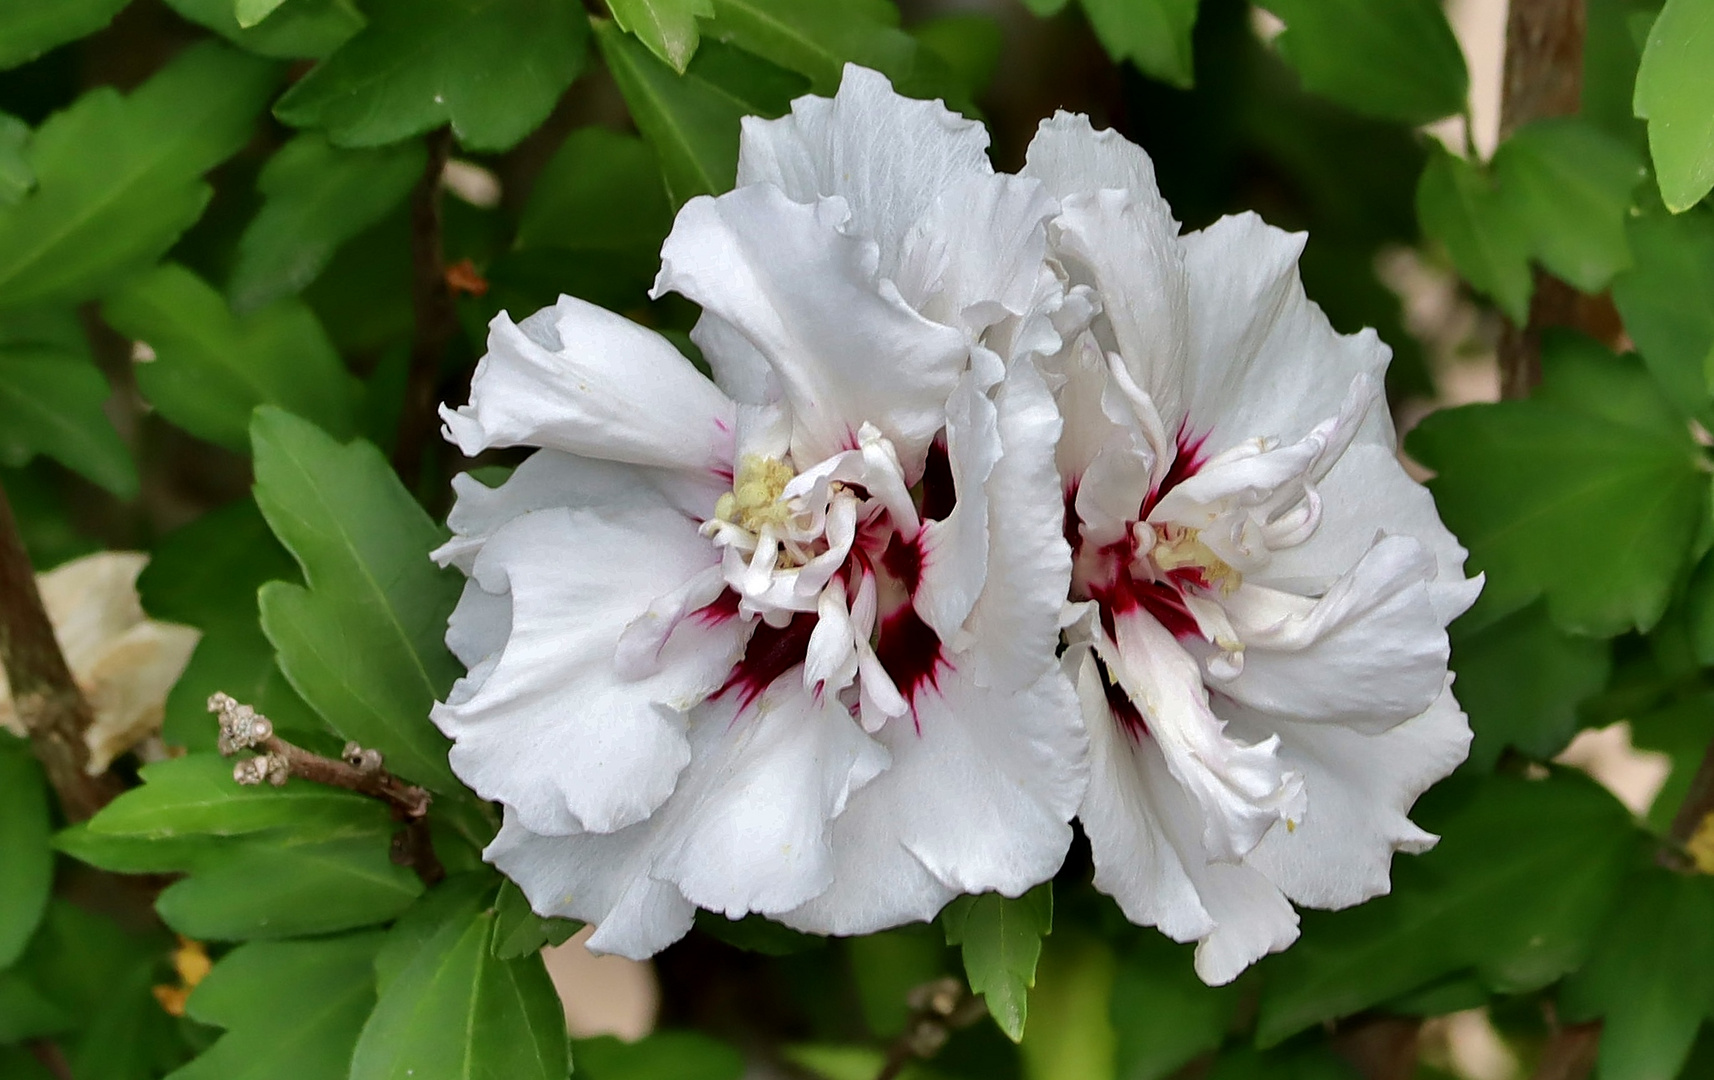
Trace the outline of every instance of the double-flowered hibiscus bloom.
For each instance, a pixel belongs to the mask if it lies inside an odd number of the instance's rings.
[[[1390,854],[1433,842],[1404,816],[1417,794],[1461,760],[1469,732],[1447,688],[1445,624],[1474,598],[1458,546],[1398,464],[1379,384],[1388,353],[1372,334],[1339,337],[1297,284],[1297,238],[1242,216],[1181,238],[1140,149],[1064,114],[1043,125],[1021,176],[994,173],[981,126],[893,93],[882,76],[851,67],[836,98],[801,98],[782,120],[745,122],[736,190],[685,205],[665,246],[657,285],[702,305],[693,338],[714,376],[706,379],[665,337],[570,297],[518,323],[497,317],[467,405],[444,416],[463,451],[539,447],[498,489],[461,478],[451,540],[437,555],[470,576],[447,639],[470,671],[433,715],[454,741],[452,766],[478,793],[503,803],[506,823],[486,856],[521,884],[538,911],[596,923],[591,948],[643,957],[682,936],[698,906],[734,917],[757,912],[808,931],[849,935],[928,918],[962,892],[1020,893],[1058,870],[1080,813],[1102,887],[1137,921],[1195,940],[1203,978],[1221,982],[1296,935],[1292,902],[1338,907],[1385,890]]]

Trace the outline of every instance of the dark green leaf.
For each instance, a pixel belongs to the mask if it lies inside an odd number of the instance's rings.
[[[1687,795],[1705,752],[1714,736],[1714,699],[1697,695],[1638,713],[1630,719],[1632,743],[1636,748],[1665,754],[1670,762],[1670,771],[1651,805],[1647,816],[1650,827],[1658,833],[1666,832]]]
[[[1493,298],[1516,324],[1526,323],[1532,283],[1528,232],[1513,203],[1503,198],[1488,177],[1470,163],[1437,147],[1432,151],[1417,188],[1416,206],[1424,234],[1444,245],[1459,273],[1475,288]]]
[[[213,754],[194,754],[145,765],[140,774],[145,783],[122,794],[88,822],[91,832],[105,835],[168,838],[199,834],[233,836],[285,827],[301,828],[322,835],[386,831],[389,818],[384,804],[349,791],[307,781],[293,781],[278,789],[270,785],[239,785],[233,778],[233,761]]]
[[[1667,1080],[1678,1075],[1704,1018],[1714,1011],[1714,880],[1651,868],[1639,872],[1625,885],[1588,964],[1569,978],[1558,996],[1563,1017],[1574,1022],[1603,1018],[1598,1066],[1602,1080]]]
[[[0,1043],[17,1042],[54,1034],[74,1028],[77,1022],[72,1014],[49,999],[19,972],[0,970]]]
[[[183,935],[204,940],[272,939],[337,932],[386,922],[410,906],[423,889],[416,875],[390,861],[388,831],[378,831],[326,842],[289,844],[261,836],[238,845],[212,866],[166,888],[155,905],[163,921]]]
[[[897,85],[910,78],[917,67],[920,45],[895,25],[872,18],[867,5],[848,3],[802,3],[797,0],[713,0],[716,19],[707,29],[711,35],[809,78],[814,93],[829,95],[838,89],[845,63],[854,63],[887,74]]]
[[[910,26],[909,31],[919,44],[935,55],[957,79],[965,96],[973,99],[987,89],[997,74],[1005,44],[1004,31],[993,16],[977,12],[944,15]]]
[[[450,922],[422,947],[407,968],[387,986],[359,1038],[351,1065],[350,1080],[463,1080],[478,1077],[512,1080],[564,1080],[570,1070],[561,1005],[539,957],[503,962],[491,954],[495,915],[483,910],[466,919]]]
[[[32,135],[31,129],[19,119],[8,114],[0,113],[0,206],[13,206],[35,187],[36,177],[25,151]]]
[[[481,871],[451,875],[402,915],[389,930],[374,962],[377,990],[384,993],[412,963],[425,946],[450,923],[463,924],[479,913],[492,908],[498,882],[496,874],[486,868]]]
[[[537,179],[522,212],[516,242],[519,249],[553,248],[616,254],[628,253],[647,263],[650,274],[659,260],[658,252],[671,227],[672,215],[656,158],[648,144],[636,137],[593,126],[576,129],[564,142]]]
[[[1674,213],[1690,209],[1714,187],[1714,67],[1708,60],[1714,53],[1714,3],[1709,0],[1667,0],[1649,34],[1637,77],[1634,105],[1636,115],[1647,119],[1650,149],[1663,200]]]
[[[40,126],[27,155],[39,181],[36,191],[12,208],[0,212],[0,306],[13,307],[50,300],[80,301],[100,294],[126,272],[157,259],[201,213],[211,192],[200,176],[241,148],[250,138],[256,116],[277,82],[276,67],[212,43],[189,47],[135,91],[124,98],[108,86],[92,90]]]
[[[780,115],[794,92],[790,80],[781,80],[767,63],[733,48],[716,49],[713,42],[705,43],[683,76],[677,75],[638,43],[609,24],[596,27],[596,41],[637,126],[656,151],[669,197],[675,208],[697,195],[728,191],[735,181],[740,117],[747,115]]]
[[[212,30],[248,51],[272,58],[293,59],[301,58],[320,59],[330,54],[363,27],[365,21],[352,0],[286,0],[269,19],[258,25],[246,28],[239,25],[232,0],[164,0],[168,5],[185,18]]]
[[[1083,0],[1083,6],[1092,27],[1109,56],[1116,61],[1130,60],[1144,73],[1178,87],[1187,88],[1193,84],[1192,44],[1191,35],[1196,22],[1199,0]]]
[[[496,151],[510,148],[543,121],[583,66],[588,32],[586,17],[572,0],[377,0],[365,6],[370,24],[287,92],[275,106],[275,115],[290,126],[322,128],[337,145],[358,147],[391,144],[449,123],[462,145],[471,150]]]
[[[1291,949],[1259,965],[1264,978],[1256,1039],[1265,1047],[1320,1021],[1351,1014],[1472,966],[1491,988],[1512,993],[1536,989],[1577,968],[1587,953],[1634,850],[1635,837],[1626,810],[1590,780],[1561,772],[1537,782],[1496,774],[1475,785],[1442,784],[1413,816],[1443,839],[1431,853],[1394,862],[1391,894],[1341,913],[1304,912],[1302,937]]]
[[[308,588],[277,582],[265,586],[260,597],[262,624],[293,687],[340,735],[383,753],[390,770],[444,793],[461,791],[446,762],[446,741],[428,719],[429,709],[461,672],[443,643],[446,621],[461,589],[457,576],[437,569],[426,555],[445,537],[410,496],[373,445],[360,442],[341,445],[305,421],[273,408],[262,408],[253,422],[257,503],[275,533],[302,566]]]
[[[1048,881],[1013,900],[995,893],[960,897],[947,906],[940,915],[948,945],[960,945],[970,990],[984,996],[991,1015],[1013,1042],[1023,1038],[1028,1010],[1028,989],[1034,985],[1042,938],[1051,931],[1053,911],[1052,884]]]
[[[633,34],[654,54],[682,74],[696,51],[701,36],[696,19],[713,17],[714,11],[711,0],[611,0],[609,6],[615,22],[623,29]]]
[[[319,133],[304,133],[282,147],[263,170],[258,185],[266,201],[239,241],[238,260],[228,289],[234,307],[243,312],[304,289],[323,270],[339,246],[383,219],[410,191],[424,169],[425,152],[420,142],[379,149],[350,150],[334,147]]]
[[[284,0],[235,0],[234,6],[235,16],[241,27],[248,28],[255,26],[265,20],[279,8]]]
[[[1500,188],[1530,236],[1531,251],[1548,270],[1585,292],[1597,293],[1605,289],[1614,275],[1632,265],[1625,233],[1633,189],[1645,174],[1639,159],[1629,146],[1576,117],[1537,121],[1518,130],[1496,152],[1493,165]]]
[[[313,314],[303,303],[287,298],[244,318],[235,317],[218,291],[183,267],[170,262],[133,281],[103,305],[104,316],[117,330],[148,345],[153,359],[136,367],[139,386],[162,415],[194,434],[237,451],[247,451],[250,413],[259,405],[277,405],[307,417],[335,436],[349,436],[355,428],[353,400],[356,386]]]
[[[736,948],[769,956],[784,956],[821,948],[827,939],[794,930],[758,914],[751,914],[734,920],[716,912],[700,910],[696,913],[695,926],[699,931]]]
[[[584,925],[574,920],[538,916],[532,909],[527,899],[515,883],[507,879],[502,885],[495,906],[496,924],[492,945],[495,958],[502,960],[515,960],[537,953],[546,946],[563,944]]]
[[[1614,278],[1612,294],[1627,330],[1663,388],[1685,412],[1694,415],[1706,408],[1714,364],[1714,211],[1700,207],[1673,219],[1657,212],[1632,217],[1627,232],[1635,263],[1634,268]]]
[[[1160,934],[1143,935],[1131,952],[1121,954],[1113,988],[1112,1019],[1117,1038],[1118,1075],[1128,1080],[1159,1080],[1176,1072],[1195,1058],[1220,1046],[1241,1001],[1232,985],[1217,988],[1204,985],[1193,970],[1190,947],[1174,944]]]
[[[1469,633],[1455,623],[1451,667],[1457,673],[1456,693],[1475,733],[1467,765],[1484,771],[1492,768],[1505,747],[1515,747],[1536,760],[1548,760],[1562,750],[1578,729],[1577,704],[1606,685],[1610,666],[1610,646],[1605,640],[1567,635],[1549,623],[1544,606],[1536,603]]]
[[[139,480],[131,454],[102,409],[112,390],[85,351],[44,344],[0,344],[0,461],[13,467],[21,465],[38,453],[50,456],[115,494],[128,499],[138,492]]]
[[[28,0],[13,0],[0,5],[0,68],[10,68],[32,59],[59,45],[93,33],[107,26],[129,0],[53,0],[49,2],[32,2]]]
[[[0,731],[0,867],[5,867],[0,876],[0,969],[8,967],[19,957],[39,922],[46,907],[52,883],[53,856],[49,843],[50,827],[46,785],[28,744]]]
[[[655,1080],[669,1077],[673,1080],[737,1080],[744,1072],[743,1057],[730,1046],[703,1034],[686,1031],[661,1031],[635,1042],[623,1042],[610,1036],[578,1040],[572,1045],[577,1076],[586,1080]]]
[[[86,821],[62,830],[52,838],[55,849],[99,869],[126,874],[151,874],[193,871],[217,864],[231,845],[221,838],[207,835],[191,835],[167,838],[140,836],[119,836],[93,832]]]
[[[225,1035],[194,1061],[171,1075],[170,1080],[344,1080],[357,1036],[376,998],[371,964],[382,935],[370,933],[319,941],[297,942],[260,942],[243,945],[223,957],[188,1000],[188,1014],[198,1022],[228,1029]]]
[[[910,991],[949,974],[944,937],[934,926],[915,924],[877,933],[850,938],[845,947],[863,1017],[871,1033],[881,1039],[892,1039],[903,1031],[911,1012]]]
[[[1287,28],[1276,41],[1281,54],[1298,72],[1306,89],[1366,115],[1420,125],[1458,112],[1464,107],[1468,90],[1468,74],[1461,49],[1438,0],[1266,0],[1262,5],[1285,22]]]
[[[1486,620],[1513,611],[1544,594],[1553,623],[1568,632],[1609,636],[1632,626],[1646,630],[1661,617],[1709,514],[1709,481],[1700,452],[1681,422],[1664,422],[1667,411],[1636,406],[1655,392],[1643,366],[1631,356],[1563,366],[1570,379],[1555,383],[1555,365],[1544,362],[1549,378],[1540,400],[1469,406],[1432,414],[1410,436],[1411,453],[1439,474],[1430,484],[1446,523],[1470,550],[1472,567],[1490,574],[1477,609]],[[1568,544],[1563,539],[1599,522],[1600,543]],[[1622,419],[1612,413],[1615,401],[1630,402]]]

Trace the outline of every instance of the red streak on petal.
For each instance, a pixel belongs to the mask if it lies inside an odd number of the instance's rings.
[[[913,607],[905,606],[883,620],[876,650],[877,657],[906,701],[911,703],[914,718],[916,697],[925,690],[938,691],[941,673],[952,668],[938,636],[918,615]]]
[[[1204,463],[1201,455],[1208,435],[1192,439],[1182,427],[1176,439],[1176,453],[1173,461],[1158,487],[1151,491],[1145,500],[1139,516],[1145,518],[1164,495],[1197,472]]]
[[[804,662],[811,634],[818,620],[814,615],[797,615],[785,626],[779,629],[760,622],[750,638],[743,657],[735,667],[725,683],[714,696],[719,697],[731,692],[737,692],[740,711],[749,707],[778,679]]]
[[[1105,663],[1097,656],[1095,660],[1102,683],[1106,700],[1114,720],[1127,735],[1138,743],[1149,734],[1147,722],[1124,689],[1113,680]]]
[[[728,588],[720,594],[714,601],[691,613],[689,617],[708,625],[717,625],[738,616],[739,599],[737,594]]]
[[[880,558],[881,568],[900,583],[908,596],[914,599],[920,585],[923,557],[919,541],[920,537],[907,540],[900,534],[894,532]]]

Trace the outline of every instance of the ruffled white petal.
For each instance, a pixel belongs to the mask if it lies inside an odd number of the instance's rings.
[[[958,499],[948,517],[925,524],[917,541],[922,560],[920,587],[914,599],[915,610],[949,648],[962,649],[967,637],[964,626],[989,577],[990,497],[986,486],[1003,452],[996,405],[987,397],[973,372],[963,378],[948,404],[947,450]]]
[[[485,593],[511,595],[511,633],[492,667],[474,673],[433,711],[433,719],[455,742],[450,761],[460,777],[480,794],[515,807],[523,824],[535,833],[608,832],[643,819],[665,800],[689,756],[680,712],[722,684],[743,643],[742,625],[735,620],[684,619],[663,648],[655,674],[627,680],[616,667],[621,636],[654,603],[715,563],[716,554],[689,520],[642,485],[629,502],[534,511],[503,526],[485,545],[475,562],[473,578]]]
[[[1140,200],[1160,203],[1165,213],[1165,203],[1160,197],[1152,164],[1145,151],[1112,129],[1094,130],[1087,116],[1059,111],[1051,118],[1042,121],[1026,153],[1026,163],[1020,174],[1041,180],[1052,197],[1060,199],[1107,189],[1127,191]]]
[[[906,235],[942,192],[966,177],[992,174],[986,151],[989,136],[981,124],[955,115],[939,102],[910,99],[895,93],[884,75],[848,63],[835,98],[801,97],[793,101],[791,114],[773,121],[747,116],[742,125],[737,185],[775,185],[797,203],[812,204],[825,197],[841,197],[851,207],[850,231],[877,242],[882,276],[893,277]]]
[[[767,360],[742,334],[723,319],[704,310],[689,335],[708,363],[716,384],[734,401],[741,405],[758,406],[777,401],[780,396],[780,386]]]
[[[808,205],[791,201],[779,188],[759,183],[716,198],[700,197],[685,205],[662,251],[663,263],[653,294],[676,290],[726,322],[769,361],[792,413],[794,457],[814,463],[855,445],[859,426],[870,422],[893,441],[914,480],[928,443],[945,423],[945,403],[968,359],[969,347],[960,331],[930,321],[910,308],[879,274],[876,244],[846,233],[847,205],[837,197]]]
[[[469,457],[491,447],[526,445],[555,449],[594,458],[668,468],[710,471],[731,466],[733,404],[662,337],[610,311],[571,297],[562,297],[557,304],[515,325],[504,311],[491,322],[487,351],[473,377],[470,403],[455,410],[442,408],[447,434]]]
[[[938,196],[907,235],[895,280],[903,299],[930,318],[977,335],[1007,317],[1027,314],[1036,302],[1041,268],[1046,254],[1046,221],[1058,208],[1036,180],[983,174],[963,177]]]

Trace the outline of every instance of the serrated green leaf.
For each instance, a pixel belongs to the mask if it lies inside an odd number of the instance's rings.
[[[1627,231],[1635,266],[1614,278],[1612,294],[1627,331],[1664,390],[1683,411],[1694,416],[1706,408],[1714,380],[1714,250],[1714,211],[1699,207],[1673,219],[1657,212],[1631,218]]]
[[[323,842],[286,844],[265,835],[236,844],[214,864],[168,887],[157,900],[156,911],[168,926],[186,936],[204,940],[277,939],[350,930],[388,921],[409,907],[423,890],[416,875],[389,860],[390,829]]]
[[[53,0],[47,3],[39,3],[28,0],[13,0],[0,5],[0,69],[13,67],[30,60],[59,45],[96,32],[107,26],[129,0]]]
[[[1505,748],[1514,747],[1536,760],[1549,760],[1563,749],[1579,728],[1577,704],[1605,687],[1610,669],[1610,644],[1602,639],[1568,635],[1551,625],[1542,604],[1534,604],[1471,632],[1454,623],[1451,667],[1457,676],[1457,699],[1469,718],[1474,737],[1466,767],[1485,771],[1492,768]]]
[[[1662,197],[1670,211],[1683,212],[1701,200],[1714,186],[1714,67],[1708,60],[1714,53],[1714,0],[1667,0],[1650,32],[1638,69],[1633,106],[1637,116],[1648,120],[1649,144]]]
[[[1483,173],[1468,162],[1436,147],[1423,171],[1416,194],[1417,213],[1424,234],[1444,245],[1460,275],[1479,291],[1493,298],[1516,324],[1526,323],[1533,284],[1529,263],[1529,236],[1515,208]]]
[[[302,567],[308,588],[274,581],[260,595],[262,625],[293,688],[341,735],[382,753],[389,770],[445,794],[462,790],[446,762],[447,742],[428,719],[429,710],[461,672],[443,641],[446,622],[461,590],[457,576],[436,568],[426,555],[445,538],[399,482],[378,450],[363,441],[342,445],[298,417],[265,406],[253,420],[257,503],[273,530]]]
[[[1014,900],[994,893],[960,897],[947,906],[941,916],[947,944],[960,946],[970,990],[983,996],[992,1016],[1005,1034],[1015,1042],[1023,1037],[1028,1011],[1028,989],[1034,985],[1043,939],[1052,929],[1053,901],[1051,882],[1046,882]]]
[[[365,21],[352,0],[285,0],[266,21],[247,29],[240,25],[236,16],[233,0],[165,0],[166,4],[183,17],[213,31],[247,51],[263,56],[282,59],[321,59],[330,54],[363,27]]]
[[[1544,360],[1547,381],[1540,399],[1468,406],[1432,414],[1407,439],[1412,454],[1439,474],[1430,484],[1444,520],[1471,552],[1471,568],[1488,573],[1488,583],[1471,617],[1477,623],[1514,611],[1544,595],[1552,622],[1570,633],[1610,636],[1631,627],[1647,630],[1662,616],[1709,514],[1709,477],[1682,421],[1662,422],[1660,413],[1631,408],[1621,419],[1612,412],[1615,396],[1636,401],[1657,393],[1639,360],[1609,356],[1592,365],[1584,362],[1576,378],[1555,384],[1555,366]],[[1566,544],[1563,538],[1598,522],[1600,543]]]
[[[5,868],[0,877],[0,970],[10,966],[19,957],[45,912],[52,884],[53,854],[49,842],[50,827],[46,785],[28,744],[0,731],[0,866]]]
[[[312,312],[300,302],[287,298],[244,318],[236,317],[218,292],[184,267],[169,262],[134,280],[103,304],[103,315],[115,329],[147,345],[154,359],[136,366],[138,384],[155,408],[177,425],[198,436],[242,453],[249,448],[249,418],[258,405],[276,405],[304,416],[338,437],[348,437],[355,430],[355,384]]]
[[[1425,123],[1459,112],[1466,103],[1469,81],[1463,53],[1438,0],[1266,0],[1261,4],[1287,25],[1275,43],[1288,63],[1297,70],[1306,89],[1362,114],[1413,124]]]
[[[1145,935],[1119,958],[1112,993],[1112,1024],[1117,1037],[1116,1056],[1118,1075],[1130,1080],[1159,1080],[1168,1077],[1200,1055],[1220,1046],[1242,1000],[1233,986],[1210,987],[1202,983],[1192,967],[1191,949],[1153,933]]]
[[[1602,1018],[1601,1044],[1597,1063],[1601,1080],[1668,1080],[1679,1075],[1703,1020],[1714,1011],[1714,880],[1649,867],[1628,880],[1587,965],[1568,978],[1557,999],[1564,1018],[1575,1023]]]
[[[659,1031],[640,1040],[625,1042],[610,1036],[575,1040],[572,1050],[578,1076],[590,1080],[655,1080],[669,1077],[673,1080],[737,1080],[744,1072],[744,1058],[729,1045],[703,1034],[689,1031]],[[877,1072],[872,1068],[865,1075],[865,1080]]]
[[[92,90],[42,124],[29,148],[28,159],[38,178],[37,190],[13,207],[0,212],[0,308],[54,301],[76,302],[97,296],[127,272],[157,259],[201,213],[211,192],[200,176],[241,148],[251,137],[256,116],[278,81],[278,68],[210,42],[188,48],[131,94],[122,97],[108,86]]]
[[[53,458],[122,498],[135,497],[140,482],[131,454],[102,409],[112,390],[86,353],[48,344],[0,344],[0,462],[17,467],[39,453]]]
[[[318,941],[249,943],[225,955],[188,999],[188,1013],[195,1021],[227,1029],[225,1034],[191,1063],[169,1075],[169,1080],[314,1080],[344,1076],[356,1038],[376,998],[371,964],[382,935],[369,933]]]
[[[295,781],[278,788],[268,785],[239,785],[233,778],[233,761],[213,754],[193,754],[148,764],[140,772],[145,784],[123,793],[89,821],[90,832],[104,835],[168,838],[196,835],[234,836],[291,826],[327,836],[350,832],[385,832],[390,818],[384,804],[343,789],[306,781]]]
[[[1200,0],[1082,0],[1083,8],[1096,35],[1109,56],[1116,62],[1129,60],[1146,74],[1175,86],[1188,89],[1193,83],[1192,36]]]
[[[234,13],[240,27],[248,29],[264,21],[280,7],[284,0],[234,0]]]
[[[515,960],[537,953],[546,946],[562,944],[584,926],[576,920],[542,917],[535,913],[519,887],[508,878],[501,886],[495,905],[496,924],[492,944],[493,955],[499,960]]]
[[[33,133],[24,122],[9,114],[0,113],[0,206],[15,206],[36,184],[35,173],[27,158],[26,150]]]
[[[426,154],[420,142],[385,148],[354,150],[332,147],[320,133],[302,133],[279,150],[263,170],[258,185],[265,203],[240,237],[237,260],[228,289],[234,308],[244,312],[302,290],[324,269],[340,245],[379,222],[408,195],[421,176]]]
[[[1262,989],[1256,1039],[1264,1048],[1321,1021],[1355,1013],[1471,966],[1491,989],[1520,993],[1546,985],[1582,964],[1633,854],[1636,838],[1627,811],[1602,789],[1582,776],[1558,772],[1540,782],[1496,774],[1477,783],[1445,783],[1431,793],[1412,816],[1442,839],[1431,853],[1394,862],[1391,893],[1341,913],[1304,912],[1302,936],[1288,951],[1261,961]]]
[[[746,115],[778,116],[788,108],[790,99],[805,88],[789,74],[740,50],[705,41],[683,76],[677,75],[633,39],[606,23],[596,26],[596,42],[640,132],[655,149],[669,198],[675,209],[699,194],[718,194],[730,189],[735,180],[740,119]]]
[[[1631,147],[1578,118],[1556,118],[1525,125],[1508,138],[1495,153],[1493,167],[1501,189],[1530,236],[1531,251],[1548,270],[1584,292],[1597,293],[1605,289],[1615,274],[1632,265],[1625,233],[1633,189],[1646,173]]]
[[[495,920],[493,911],[485,911],[445,925],[417,954],[408,967],[387,986],[359,1038],[351,1063],[350,1080],[468,1080],[475,1077],[503,1077],[509,1080],[563,1080],[570,1069],[561,1004],[538,956],[510,962],[495,959],[490,948]]]
[[[682,74],[696,51],[700,38],[697,18],[712,18],[714,11],[711,0],[612,0],[609,7],[615,22],[623,29],[637,37],[653,54]]]
[[[586,16],[572,0],[376,0],[365,7],[370,24],[289,90],[275,106],[275,115],[288,126],[321,128],[336,145],[368,148],[400,141],[449,124],[464,148],[480,151],[508,150],[542,122],[584,65],[588,33]]]

